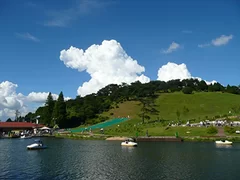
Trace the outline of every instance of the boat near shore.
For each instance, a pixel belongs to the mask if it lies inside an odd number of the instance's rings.
[[[45,146],[41,140],[35,140],[35,143],[32,144],[27,146],[27,149],[30,150],[35,150],[46,149],[47,148],[46,144]]]
[[[130,138],[121,143],[122,146],[135,147],[138,145],[136,144],[138,143],[134,142],[134,140]]]
[[[31,135],[23,134],[25,135],[21,135],[20,138],[23,139],[29,139],[33,137]]]
[[[220,141],[216,141],[214,142],[218,145],[232,145],[232,142],[227,140],[218,140]]]

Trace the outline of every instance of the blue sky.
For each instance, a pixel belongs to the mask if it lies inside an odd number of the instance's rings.
[[[56,94],[63,90],[64,95],[73,98],[82,91],[77,89],[92,78],[85,70],[90,71],[98,60],[92,59],[82,72],[77,71],[84,67],[74,66],[66,67],[68,61],[75,63],[82,61],[72,52],[65,53],[63,59],[60,60],[60,52],[65,49],[66,51],[72,46],[76,48],[85,50],[94,44],[101,45],[104,40],[115,40],[116,43],[103,45],[107,49],[108,45],[118,49],[116,42],[120,43],[128,56],[137,61],[138,66],[134,66],[140,73],[152,80],[160,79],[161,80],[178,77],[183,78],[190,72],[192,77],[199,77],[208,81],[216,80],[225,85],[229,84],[236,85],[240,84],[238,78],[240,74],[239,68],[240,46],[239,34],[240,24],[240,3],[236,0],[198,0],[170,0],[166,1],[144,0],[134,0],[130,1],[124,0],[73,0],[33,1],[5,0],[0,2],[0,15],[1,29],[0,38],[1,60],[0,83],[7,81],[19,85],[11,90],[4,96],[15,97],[20,93],[27,97],[32,92],[41,93],[50,91]],[[103,77],[108,77],[112,74],[102,74],[94,67],[94,71],[98,76],[97,82],[88,86],[96,90],[104,85],[99,79]],[[160,73],[162,77],[158,77],[158,71],[163,66],[166,71]],[[0,104],[0,110],[4,116],[3,109],[8,107]],[[104,58],[109,52],[105,51],[100,53]],[[108,66],[112,60],[110,57],[104,66]],[[134,77],[128,77],[129,82],[136,78],[136,72]],[[119,68],[125,68],[124,64],[119,63]],[[91,57],[96,55],[96,51],[92,51]],[[131,76],[135,72],[129,72],[126,76]],[[18,97],[17,101],[27,102]],[[118,58],[116,64],[108,67],[117,67]],[[140,66],[145,67],[145,72],[141,70]],[[121,54],[121,49],[115,53]],[[174,63],[171,67],[168,62]],[[180,66],[183,62],[186,66]],[[42,101],[35,97],[36,101]],[[88,90],[84,89],[85,95]],[[112,82],[109,78],[107,82]],[[13,105],[12,109],[17,108]]]

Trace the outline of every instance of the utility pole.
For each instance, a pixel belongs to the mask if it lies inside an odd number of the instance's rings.
[[[21,113],[17,110],[16,109],[15,116],[15,121],[18,122],[18,118],[20,114]]]

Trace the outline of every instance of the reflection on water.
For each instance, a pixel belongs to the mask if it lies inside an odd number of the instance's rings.
[[[122,150],[122,152],[133,152],[134,149],[138,147],[133,147],[121,146]]]
[[[68,180],[76,179],[113,180],[117,179],[128,180],[138,180],[179,179],[194,179],[198,180],[207,179],[240,179],[238,171],[238,160],[240,157],[240,144],[236,143],[232,146],[217,146],[213,143],[190,143],[186,142],[182,143],[176,142],[139,142],[137,147],[129,147],[121,146],[120,142],[100,141],[84,141],[61,139],[46,138],[42,140],[50,148],[39,151],[30,151],[26,150],[26,145],[33,143],[31,139],[20,140],[14,139],[1,139],[0,142],[0,179],[70,179]]]
[[[217,144],[215,144],[217,148],[231,149],[233,146],[231,145]]]

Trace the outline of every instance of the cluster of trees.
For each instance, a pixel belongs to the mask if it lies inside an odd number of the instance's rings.
[[[57,124],[58,125],[62,127],[68,126],[67,123],[67,112],[66,103],[64,100],[64,96],[62,92],[60,92],[60,93],[57,100],[54,100],[52,95],[51,92],[50,92],[45,103],[45,106],[41,107],[38,108],[35,113],[29,112],[25,117],[25,121],[30,122],[30,121],[34,121],[37,119],[42,123],[48,126],[53,126]]]
[[[85,123],[91,119],[97,119],[101,113],[117,106],[117,104],[125,101],[132,100],[138,100],[142,105],[140,116],[144,123],[144,119],[149,119],[149,113],[158,113],[154,106],[154,99],[161,93],[169,93],[179,91],[181,91],[186,94],[190,94],[194,91],[215,92],[219,91],[222,92],[226,92],[236,94],[240,94],[240,88],[236,86],[229,86],[225,87],[218,83],[207,85],[205,81],[200,81],[197,79],[188,79],[184,80],[172,80],[167,82],[159,81],[152,81],[148,83],[143,84],[138,81],[130,84],[123,83],[120,85],[115,84],[111,84],[103,88],[96,93],[91,94],[84,97],[77,96],[75,99],[71,99],[65,102],[62,91],[59,95],[58,99],[54,101],[50,92],[46,101],[45,106],[39,107],[35,113],[29,113],[25,116],[25,120],[29,121],[33,120],[36,116],[40,116],[40,122],[50,126],[57,124],[62,128],[62,127],[66,128],[75,127]]]
[[[200,81],[197,79],[188,79],[182,80],[182,81],[178,79],[179,80],[172,80],[165,83],[168,85],[164,86],[164,91],[170,92],[181,91],[186,94],[190,94],[194,91],[201,92],[201,91],[208,92],[225,92],[235,94],[240,94],[240,87],[238,86],[232,86],[228,85],[225,87],[219,83],[217,82],[213,84],[207,85],[207,83],[206,82],[202,80]],[[164,84],[164,82],[161,83]]]
[[[17,122],[15,121],[19,122],[23,122],[26,121],[25,118],[26,117],[21,116],[17,118],[18,119],[13,120],[10,118],[7,119],[6,122]]]

